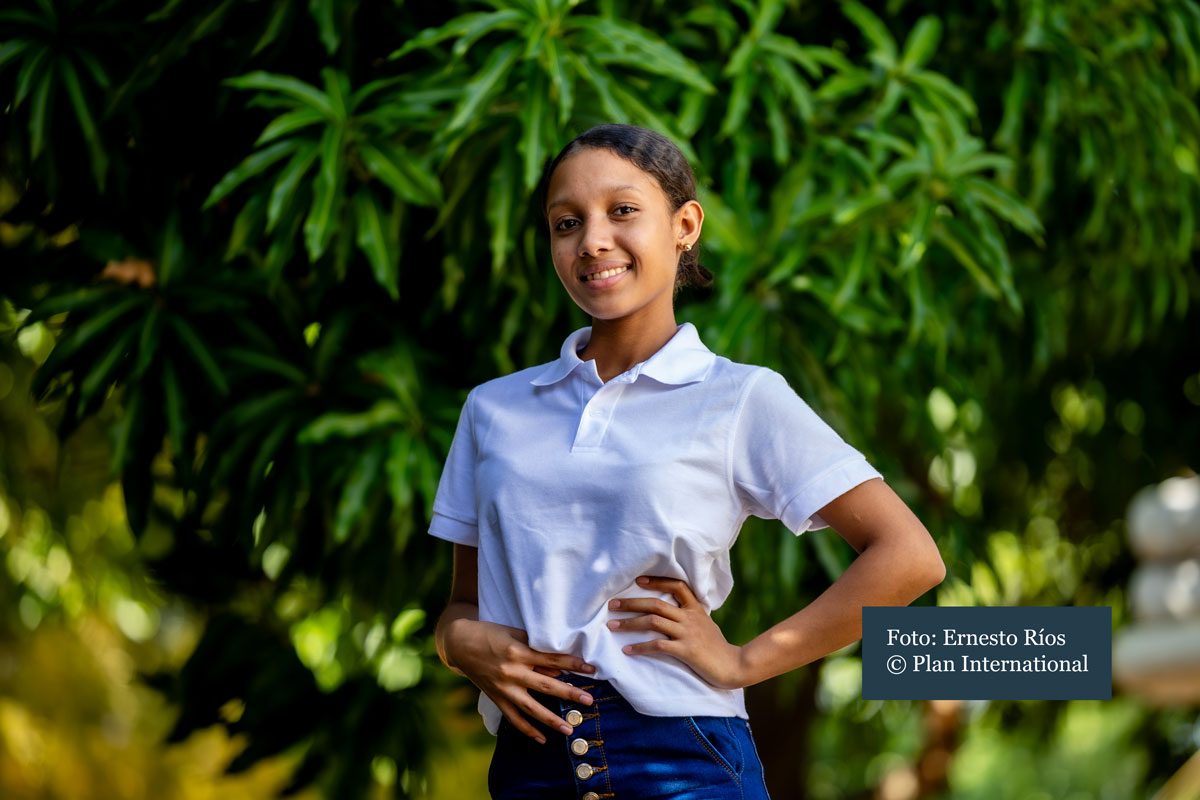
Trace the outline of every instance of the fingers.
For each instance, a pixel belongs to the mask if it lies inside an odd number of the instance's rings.
[[[671,621],[680,622],[686,618],[686,612],[680,607],[658,598],[642,598],[621,598],[610,601],[608,609],[613,610],[640,612],[646,614],[653,614]]]
[[[679,602],[680,607],[688,607],[699,602],[690,585],[685,580],[672,578],[649,576],[642,576],[637,579],[637,584],[642,587],[671,593]]]

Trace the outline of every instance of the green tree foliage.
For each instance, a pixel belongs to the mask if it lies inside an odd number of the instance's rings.
[[[719,353],[780,369],[816,408],[875,462],[936,535],[952,571],[941,596],[952,602],[1119,603],[1128,565],[1118,544],[1124,499],[1193,459],[1200,382],[1182,347],[1196,335],[1200,10],[1195,2],[999,0],[940,4],[723,0],[690,4],[513,0],[479,3],[102,2],[27,0],[0,11],[0,85],[11,100],[3,117],[5,266],[0,286],[25,334],[50,337],[32,387],[64,439],[99,414],[110,420],[112,474],[119,477],[132,532],[168,542],[145,566],[162,591],[194,601],[212,620],[187,666],[149,678],[182,709],[172,740],[217,721],[231,699],[247,709],[230,727],[254,742],[234,767],[305,744],[294,788],[318,781],[336,797],[359,796],[380,756],[420,773],[428,747],[420,733],[422,700],[449,677],[431,669],[430,626],[446,595],[449,551],[422,533],[464,392],[479,381],[554,357],[564,333],[586,321],[567,300],[552,270],[535,190],[547,159],[577,132],[605,120],[648,125],[675,138],[701,182],[704,258],[718,277],[711,292],[684,296],[679,310]],[[731,641],[743,641],[795,610],[842,571],[854,554],[834,535],[781,536],[777,523],[750,520],[734,558],[742,587],[720,614]],[[866,727],[877,736],[823,738],[819,758],[857,764],[910,730],[844,698],[832,673],[820,696],[832,725]],[[814,772],[814,797],[866,789]],[[1145,776],[1161,776],[1168,765],[1150,759]]]

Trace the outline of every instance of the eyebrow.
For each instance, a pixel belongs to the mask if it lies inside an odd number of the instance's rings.
[[[636,192],[640,191],[638,187],[631,185],[619,185],[607,187],[606,191],[610,194],[614,194],[623,191],[631,190]],[[567,204],[567,200],[560,198],[555,200],[547,205],[547,211],[557,206]]]

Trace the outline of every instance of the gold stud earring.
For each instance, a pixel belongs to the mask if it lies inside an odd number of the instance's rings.
[[[682,248],[685,251],[690,251],[692,245],[689,243],[685,243]]]

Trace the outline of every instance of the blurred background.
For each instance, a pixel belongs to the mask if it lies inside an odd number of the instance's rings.
[[[440,3],[259,0],[13,0],[0,14],[0,798],[459,798],[484,796],[493,742],[475,710],[477,689],[439,664],[431,632],[449,593],[451,546],[424,533],[437,478],[466,390],[487,379],[555,358],[564,335],[587,323],[555,278],[534,191],[544,165],[572,136],[601,121],[640,123],[673,137],[697,171],[706,218],[699,252],[716,285],[680,294],[676,310],[721,355],[774,368],[882,472],[935,536],[950,572],[918,605],[1111,606],[1116,634],[1150,624],[1182,659],[1170,692],[1144,662],[1108,702],[863,701],[858,644],[746,692],[773,797],[834,799],[1200,797],[1196,682],[1198,629],[1197,530],[1176,524],[1180,548],[1140,553],[1127,521],[1137,492],[1192,475],[1200,458],[1200,238],[1200,4],[1179,0],[974,0],[862,3],[498,0]],[[817,597],[854,557],[833,530],[793,538],[779,522],[749,519],[733,551],[737,588],[715,617],[733,643],[743,643]],[[1180,602],[1131,602],[1139,570],[1162,561],[1187,579]]]

